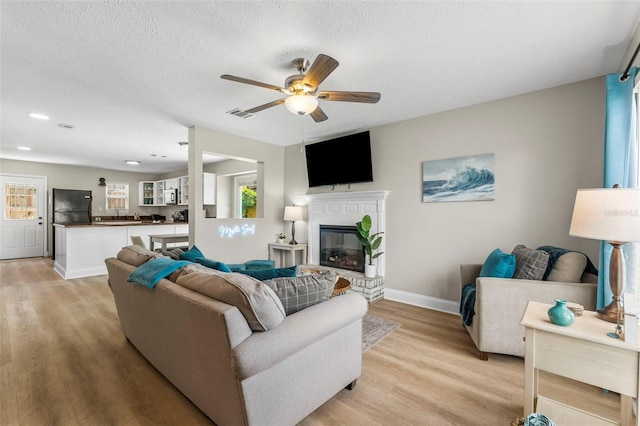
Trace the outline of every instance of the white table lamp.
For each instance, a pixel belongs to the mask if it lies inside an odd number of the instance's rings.
[[[626,243],[640,241],[640,188],[620,188],[616,186],[612,188],[588,189],[581,189],[577,191],[569,235],[605,241],[613,247],[610,260],[609,277],[609,284],[613,295],[611,303],[598,311],[598,318],[617,324],[616,332],[619,336],[621,329],[621,322],[623,314],[623,304],[622,297],[625,286],[625,265],[621,247]]]
[[[292,238],[289,244],[294,245],[298,243],[295,239],[295,222],[298,221],[303,220],[303,207],[299,206],[285,206],[284,217],[284,221],[292,221]]]

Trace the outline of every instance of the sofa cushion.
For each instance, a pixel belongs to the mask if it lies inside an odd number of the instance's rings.
[[[224,263],[210,259],[199,257],[200,258],[196,258],[196,262],[208,268],[214,269],[219,271],[228,273],[233,271]]]
[[[179,260],[179,255],[185,252],[180,248],[173,248],[165,251],[161,251],[162,254],[171,258],[175,260]]]
[[[492,252],[491,252],[485,261],[480,272],[479,277],[510,278],[512,278],[514,274],[516,263],[516,257],[512,254],[505,253],[498,248],[497,248]]]
[[[542,250],[538,250],[530,249],[523,245],[517,245],[511,253],[515,255],[516,263],[515,272],[513,278],[517,279],[540,280],[543,278],[549,261],[549,254]]]
[[[233,272],[237,272],[246,270],[246,265],[243,263],[239,264],[227,264],[227,265],[230,269]]]
[[[195,263],[197,258],[205,258],[205,255],[198,249],[196,245],[194,245],[191,249],[186,252],[180,253],[179,255],[179,259],[182,260],[188,260]]]
[[[587,264],[587,257],[583,253],[575,252],[568,252],[558,257],[547,279],[549,281],[566,282],[575,283],[580,282]]]
[[[253,259],[255,260],[250,260],[246,262],[245,263],[246,270],[252,270],[271,269],[275,268],[275,262],[274,260],[262,259]]]
[[[148,261],[148,260],[153,258],[164,257],[160,254],[146,249],[142,247],[134,245],[124,247],[119,251],[117,255],[117,259],[130,265],[137,267]]]
[[[177,284],[197,292],[237,307],[245,318],[250,328],[255,331],[264,331],[272,329],[281,324],[285,317],[285,310],[280,300],[273,290],[256,279],[245,275],[234,273],[226,273],[213,269],[205,268],[200,265],[189,265],[184,268],[183,273],[177,278]]]
[[[287,315],[289,315],[308,307],[329,299],[333,290],[337,277],[333,272],[328,271],[320,274],[306,275],[298,277],[281,277],[263,281],[263,283],[272,288],[280,299]]]
[[[261,281],[263,281],[280,277],[295,277],[297,274],[297,266],[291,266],[293,267],[277,268],[266,269],[252,270],[244,270],[238,271],[239,273],[251,276]]]

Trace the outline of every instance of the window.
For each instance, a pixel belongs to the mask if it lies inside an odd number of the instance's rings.
[[[106,193],[106,209],[117,210],[127,210],[129,207],[129,185],[126,183],[108,183],[105,189]]]
[[[4,220],[32,220],[36,219],[37,213],[37,185],[17,183],[5,183],[5,205]]]
[[[236,191],[235,197],[236,201],[236,218],[253,218],[257,217],[257,173],[251,173],[237,176],[234,179]]]

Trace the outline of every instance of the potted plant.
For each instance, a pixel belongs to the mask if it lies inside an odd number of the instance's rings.
[[[374,260],[384,253],[382,252],[377,252],[382,240],[381,232],[370,235],[371,225],[371,218],[369,215],[365,215],[360,222],[356,223],[358,233],[356,234],[358,239],[363,246],[367,260],[365,266],[365,277],[371,278],[376,276],[376,265],[374,264]]]
[[[285,242],[286,236],[284,233],[281,232],[276,234],[276,242],[282,244]]]

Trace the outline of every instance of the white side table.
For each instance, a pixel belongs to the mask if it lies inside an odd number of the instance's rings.
[[[640,345],[628,343],[622,340],[608,337],[607,333],[613,331],[614,324],[597,319],[595,312],[585,310],[582,316],[576,318],[571,326],[565,327],[554,325],[548,320],[547,311],[552,305],[529,301],[521,322],[525,329],[525,347],[524,416],[536,412],[544,414],[558,425],[568,424],[609,425],[640,425],[639,418],[632,413],[632,397],[638,398],[639,388]],[[621,405],[621,423],[612,421],[552,400],[538,394],[538,370],[545,371],[620,393]]]
[[[286,261],[287,253],[290,253],[291,263],[289,266],[293,266],[299,264],[303,264],[307,263],[307,243],[292,244],[268,243],[269,251],[268,258],[271,260],[274,256],[276,251],[280,252],[280,260],[279,267],[284,267]],[[296,263],[296,252],[301,250],[302,254],[301,263]]]

